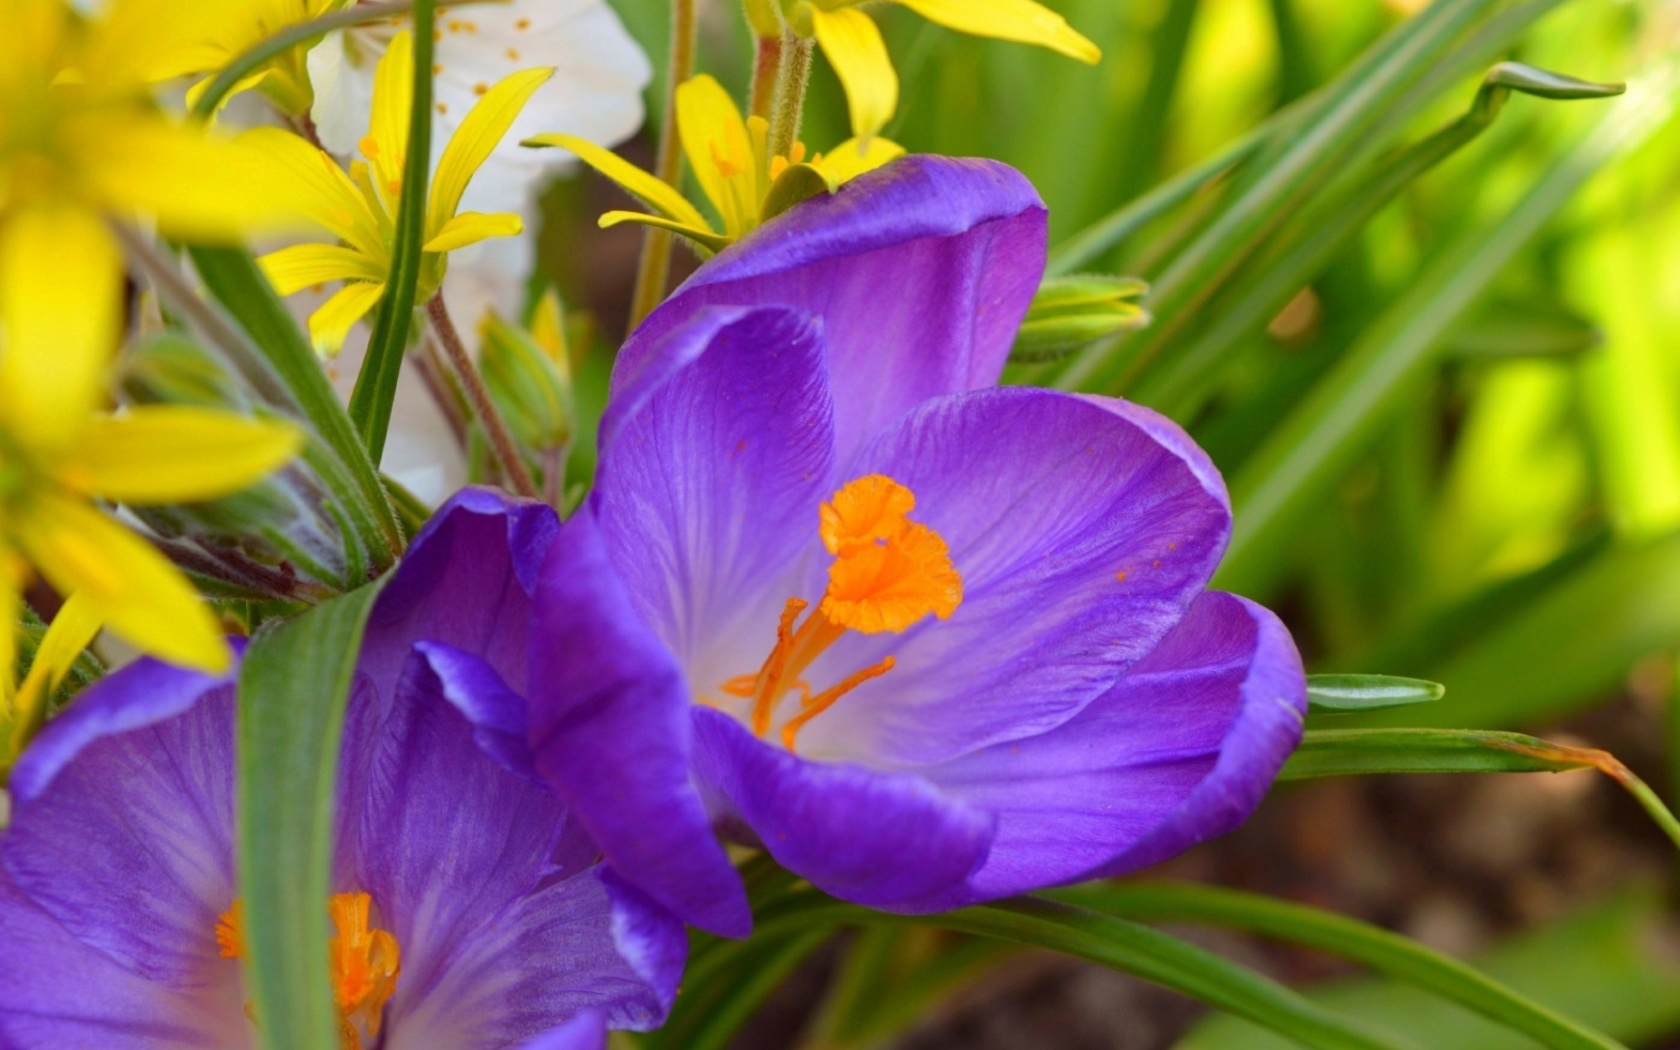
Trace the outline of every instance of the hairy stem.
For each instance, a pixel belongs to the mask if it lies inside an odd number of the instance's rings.
[[[798,140],[813,54],[814,41],[789,32],[784,34],[773,107],[774,113],[771,123],[771,155],[790,156]]]
[[[749,114],[769,121],[772,116],[783,52],[783,34],[779,32],[773,35],[758,36],[756,43],[756,57],[750,92]]]
[[[673,0],[671,48],[665,110],[661,128],[655,174],[663,182],[676,187],[681,174],[681,150],[676,125],[675,89],[692,76],[695,62],[697,16],[695,0]],[[629,320],[632,331],[653,310],[664,297],[669,278],[673,239],[667,232],[650,228],[645,231]]]
[[[537,487],[506,426],[466,349],[439,293],[428,302],[427,311],[434,333],[489,440],[493,454],[505,478],[517,494],[532,499],[540,498]]]

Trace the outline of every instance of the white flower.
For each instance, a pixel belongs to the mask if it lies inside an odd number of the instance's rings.
[[[512,72],[541,66],[552,67],[556,74],[535,94],[491,158],[479,171],[463,200],[462,209],[488,212],[523,211],[539,181],[573,159],[568,154],[520,148],[520,139],[545,131],[564,130],[605,146],[615,145],[636,132],[645,117],[642,94],[652,74],[648,59],[604,0],[514,0],[510,2],[441,9],[437,17],[433,149],[439,151],[480,94]],[[392,35],[403,26],[385,23],[334,33],[308,54],[308,66],[315,96],[312,118],[323,147],[340,156],[349,156],[368,130],[374,70]]]

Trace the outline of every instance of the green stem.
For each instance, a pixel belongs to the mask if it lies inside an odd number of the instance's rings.
[[[692,76],[695,64],[697,13],[695,0],[672,0],[672,33],[664,116],[661,127],[655,174],[664,183],[676,187],[681,176],[681,145],[677,127],[676,89]],[[629,328],[633,331],[664,298],[669,279],[673,237],[666,231],[648,228],[644,233],[629,321]]]
[[[791,156],[794,147],[798,141],[813,54],[814,41],[790,32],[784,33],[771,120],[770,145],[772,156]]]
[[[501,415],[483,382],[447,310],[443,297],[440,292],[428,302],[427,310],[433,331],[480,424],[489,440],[492,452],[504,477],[519,495],[534,499],[541,498],[538,489]]]
[[[420,279],[425,218],[429,184],[432,117],[435,0],[418,0],[414,3],[412,103],[410,109],[408,138],[389,279],[366,355],[350,401],[350,413],[361,432],[370,456],[376,464],[382,458],[398,381],[413,320]]]

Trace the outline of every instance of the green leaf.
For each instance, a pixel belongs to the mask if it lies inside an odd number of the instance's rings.
[[[1307,678],[1309,709],[1316,713],[1336,714],[1376,710],[1439,701],[1445,693],[1444,685],[1424,680],[1373,674],[1317,674]]]
[[[350,403],[350,411],[374,463],[381,460],[402,365],[414,319],[421,269],[430,169],[435,0],[413,0],[413,61],[414,77],[402,190],[397,212],[391,274]]]
[[[1320,949],[1429,990],[1512,1030],[1526,1034],[1554,1050],[1625,1050],[1620,1043],[1564,1017],[1454,959],[1400,935],[1354,919],[1261,895],[1209,886],[1160,883],[1102,883],[1051,892],[1052,898],[1124,918],[1145,922],[1208,923],[1230,927]]]
[[[732,1037],[796,966],[835,934],[834,927],[824,926],[788,937],[730,944],[726,950],[729,965],[723,971],[724,976],[697,990],[693,982],[685,982],[685,994],[679,999],[665,1025],[647,1039],[648,1050],[725,1050]]]
[[[1628,791],[1671,840],[1680,848],[1680,823],[1653,791],[1618,759],[1604,750],[1557,745],[1525,734],[1477,730],[1423,729],[1353,729],[1309,731],[1278,777],[1283,780],[1345,775],[1388,773],[1559,772],[1591,768],[1610,776]]]
[[[1053,950],[1128,973],[1253,1021],[1316,1050],[1397,1050],[1411,1045],[1374,1033],[1366,1025],[1314,1007],[1293,990],[1179,939],[1142,925],[1046,899],[1022,898],[937,915],[897,916],[835,902],[814,891],[803,891],[761,911],[755,937],[774,938],[817,929],[821,924],[865,926],[887,924],[922,925]]]
[[[335,782],[345,706],[366,621],[381,587],[374,584],[326,602],[289,621],[274,621],[254,638],[244,654],[238,689],[238,882],[244,921],[247,981],[266,1050],[318,1050],[339,1045],[337,1015],[328,975],[328,924]]]
[[[1668,946],[1673,922],[1658,893],[1642,888],[1591,908],[1556,925],[1516,937],[1472,959],[1475,969],[1541,1003],[1602,1030],[1627,1043],[1642,1046],[1673,1032],[1680,1021],[1680,968]],[[1376,978],[1345,981],[1306,993],[1315,1001],[1408,1036],[1430,1050],[1535,1050],[1534,1040],[1420,988],[1412,977],[1401,980]],[[1214,1018],[1196,1028],[1175,1050],[1295,1050],[1293,1043],[1233,1018]]]
[[[1518,250],[1527,244],[1593,173],[1626,148],[1657,129],[1670,110],[1669,89],[1675,76],[1672,70],[1647,96],[1611,113],[1579,146],[1554,166],[1530,193],[1488,227],[1472,227],[1441,249],[1405,295],[1385,311],[1279,427],[1275,428],[1230,484],[1236,514],[1232,540],[1216,583],[1239,593],[1262,594],[1283,562],[1280,551],[1308,505],[1351,465],[1429,373],[1444,334],[1466,314]]]
[[[331,386],[310,343],[249,252],[243,249],[194,246],[188,252],[209,293],[232,315],[294,402],[313,433],[331,450],[336,461],[323,471],[324,479],[344,509],[364,551],[350,583],[354,586],[388,568],[405,547],[405,537],[388,493],[341,400]]]

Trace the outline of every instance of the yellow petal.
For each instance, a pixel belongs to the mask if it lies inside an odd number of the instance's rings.
[[[904,155],[906,151],[903,147],[887,139],[875,137],[864,146],[859,139],[850,139],[812,163],[833,185],[841,185],[860,175],[886,164]]]
[[[1089,64],[1096,64],[1101,59],[1101,50],[1088,39],[1070,27],[1063,17],[1031,0],[891,0],[911,9],[930,21],[962,33],[1042,46]]]
[[[709,227],[680,223],[660,216],[624,211],[611,211],[602,215],[598,221],[599,228],[608,229],[627,222],[661,229],[676,233],[692,241],[703,257],[708,257],[733,243],[733,238],[715,233]]]
[[[388,276],[383,267],[354,249],[331,245],[303,244],[281,249],[263,256],[258,260],[263,270],[280,295],[287,296],[309,287],[340,280],[383,281]]]
[[[231,657],[214,615],[184,576],[149,543],[89,505],[43,493],[32,501],[13,529],[25,553],[57,591],[83,597],[91,614],[103,620],[114,633],[140,650],[174,663],[215,673],[226,670]]]
[[[535,68],[515,73],[501,80],[478,99],[461,123],[441,154],[431,188],[426,229],[436,235],[454,214],[471,178],[496,148],[534,92],[553,75],[553,69]]]
[[[435,253],[449,252],[490,238],[515,236],[524,231],[523,222],[519,215],[508,213],[492,213],[464,212],[448,219],[434,237],[423,246],[423,251]]]
[[[308,324],[312,341],[317,352],[327,356],[336,355],[342,347],[352,326],[377,305],[384,293],[384,283],[358,282],[346,285],[310,316]]]
[[[704,193],[719,211],[727,233],[736,237],[750,230],[756,222],[762,191],[758,184],[759,167],[744,118],[728,92],[711,76],[699,75],[679,85],[675,96],[678,131],[690,166]]]
[[[301,432],[282,422],[251,419],[222,410],[183,406],[141,406],[118,416],[101,416],[87,431],[62,475],[68,485],[86,494],[135,505],[192,502],[216,498],[241,490],[288,462],[302,446]]]
[[[238,140],[256,155],[289,187],[300,211],[316,224],[349,244],[384,267],[388,267],[388,248],[378,218],[357,186],[332,157],[296,134],[277,128],[257,128],[243,133]]]
[[[15,756],[42,720],[42,706],[63,681],[80,655],[92,641],[103,624],[92,603],[82,595],[72,595],[59,610],[38,646],[28,674],[18,690],[13,710],[15,714],[11,754]]]
[[[548,133],[524,140],[521,145],[563,148],[577,155],[581,160],[668,219],[689,227],[708,230],[708,225],[698,210],[677,191],[652,175],[637,168],[610,151],[576,136]]]
[[[69,123],[76,169],[92,191],[114,211],[154,219],[165,233],[185,239],[214,242],[237,242],[251,235],[309,228],[309,220],[300,207],[299,195],[261,155],[238,140],[225,138],[201,126],[175,123],[162,117],[103,116]]]
[[[563,304],[557,291],[550,287],[539,300],[531,319],[530,332],[533,342],[564,372],[570,372],[570,360],[565,329]]]
[[[412,105],[413,69],[412,35],[406,30],[395,35],[376,67],[369,134],[361,141],[360,150],[372,166],[376,184],[394,213],[396,200],[400,195]]]
[[[0,354],[0,422],[13,440],[45,452],[68,445],[100,404],[106,368],[114,350],[120,327],[122,263],[110,230],[94,215],[64,204],[47,204],[16,211],[0,229]]]
[[[866,140],[877,134],[891,118],[896,110],[899,88],[898,79],[879,30],[868,16],[852,7],[826,11],[813,6],[811,15],[816,38],[842,84],[848,101],[854,136]],[[980,0],[963,0],[975,4]]]

